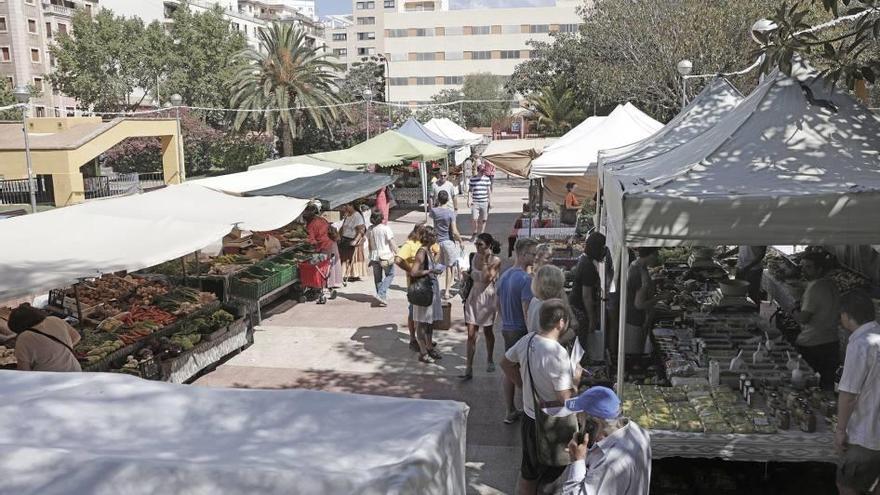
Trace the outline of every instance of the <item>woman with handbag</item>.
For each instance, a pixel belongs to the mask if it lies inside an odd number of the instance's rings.
[[[387,307],[387,294],[394,277],[394,259],[398,252],[398,248],[394,240],[393,232],[389,226],[383,223],[383,217],[381,212],[375,210],[371,215],[370,220],[371,226],[367,233],[370,263],[372,266],[377,295],[380,307]]]
[[[420,239],[421,245],[409,273],[411,280],[408,290],[408,300],[413,306],[413,319],[416,325],[416,339],[419,346],[419,361],[432,364],[436,359],[441,359],[441,355],[433,348],[432,331],[434,322],[442,320],[443,316],[441,295],[437,276],[445,270],[444,266],[436,262],[431,248],[437,241],[437,236],[433,227],[425,226],[420,233]]]
[[[346,204],[341,210],[344,217],[340,234],[341,238],[338,245],[343,269],[343,281],[356,281],[361,279],[365,274],[365,262],[362,250],[366,228],[362,215],[350,204]]]
[[[487,372],[493,372],[495,368],[493,355],[495,339],[493,329],[496,313],[496,302],[495,283],[500,273],[501,260],[497,255],[500,251],[500,243],[487,233],[481,233],[475,241],[476,251],[471,262],[469,280],[465,285],[470,287],[465,299],[464,315],[468,333],[466,366],[464,374],[459,377],[463,380],[470,380],[473,376],[473,364],[479,329],[482,328],[486,339],[487,359]]]
[[[568,182],[565,187],[567,191],[561,211],[560,222],[565,225],[576,225],[578,212],[581,208],[581,205],[576,196],[574,190],[577,186],[577,184],[573,182]]]

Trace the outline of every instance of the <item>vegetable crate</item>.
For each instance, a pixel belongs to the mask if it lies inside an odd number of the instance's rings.
[[[291,278],[291,273],[282,271],[274,272],[258,266],[247,269],[237,277],[231,280],[230,287],[231,294],[237,297],[248,300],[258,300],[264,296],[290,282]]]

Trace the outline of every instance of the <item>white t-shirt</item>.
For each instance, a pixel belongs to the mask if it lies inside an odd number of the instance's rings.
[[[367,233],[369,248],[369,257],[370,261],[378,261],[382,260],[389,261],[394,258],[394,254],[391,248],[391,242],[394,238],[391,228],[385,224],[380,224],[371,227]]]
[[[361,212],[357,212],[343,219],[342,227],[341,232],[342,237],[353,238],[357,237],[356,227],[365,225],[364,223],[363,216],[359,213]]]
[[[436,181],[432,187],[432,199],[435,205],[437,202],[437,197],[440,191],[446,191],[449,196],[448,202],[442,206],[447,208],[454,209],[453,199],[455,195],[455,187],[450,181],[446,180],[443,185],[439,185]]]
[[[556,392],[572,389],[574,381],[568,355],[564,347],[556,341],[537,334],[529,334],[522,338],[505,353],[505,357],[510,361],[520,364],[520,369],[523,385],[523,399],[524,411],[530,418],[535,419],[532,396],[532,386],[526,362],[529,344],[531,344],[530,360],[531,374],[535,379],[535,385],[540,401],[557,401]]]

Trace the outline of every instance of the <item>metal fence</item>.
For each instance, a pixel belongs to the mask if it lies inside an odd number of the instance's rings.
[[[0,181],[0,204],[29,204],[30,202],[28,179],[6,179]],[[37,175],[34,179],[36,195],[36,200],[38,204],[54,204],[54,189],[51,175]]]
[[[165,187],[164,176],[162,172],[142,173],[115,174],[107,176],[89,177],[84,178],[85,200],[130,195]],[[28,179],[10,179],[8,180],[0,180],[0,204],[30,204]],[[51,175],[38,175],[34,180],[36,187],[37,204],[54,205],[54,189]]]

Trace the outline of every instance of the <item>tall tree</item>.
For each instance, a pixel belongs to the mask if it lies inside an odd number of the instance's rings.
[[[355,101],[364,99],[364,90],[369,89],[372,95],[372,99],[376,101],[385,101],[385,83],[385,67],[380,62],[378,58],[373,57],[361,62],[356,62],[352,64],[344,78],[339,84],[339,93],[342,100],[347,101]]]
[[[340,103],[333,77],[334,72],[340,68],[328,55],[308,41],[304,31],[287,23],[273,23],[272,27],[259,32],[260,50],[248,49],[237,55],[242,64],[232,83],[232,105],[237,109],[254,111],[237,113],[234,123],[236,128],[241,128],[248,119],[256,118],[262,120],[268,132],[277,132],[281,134],[283,156],[292,156],[294,139],[297,134],[297,118],[300,113],[321,129],[332,123],[344,110],[336,105]]]
[[[470,127],[490,127],[496,122],[509,115],[511,95],[505,90],[501,78],[488,72],[480,72],[465,75],[461,92],[465,100],[480,100],[476,103],[464,103],[462,107],[466,125]]]
[[[535,115],[539,130],[548,135],[555,136],[563,134],[582,121],[585,113],[575,99],[574,93],[564,85],[564,81],[556,81],[555,83],[529,95],[527,102],[528,107]]]

